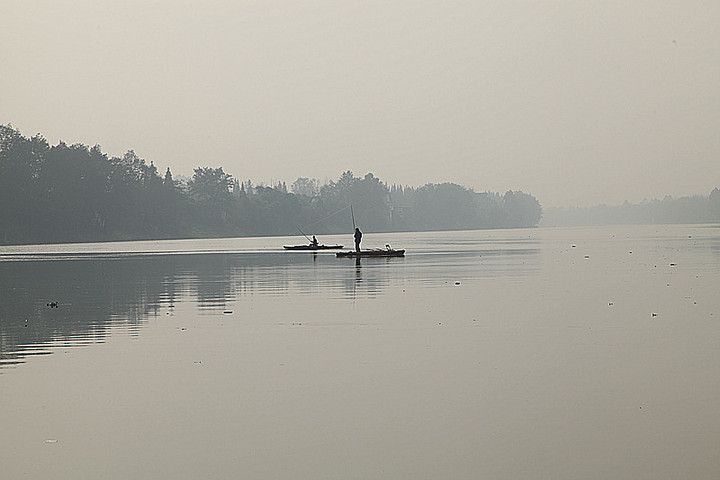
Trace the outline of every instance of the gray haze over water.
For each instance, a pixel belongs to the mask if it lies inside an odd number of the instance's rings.
[[[713,1],[587,1],[388,2],[70,1],[5,0],[2,5],[0,41],[5,46],[0,77],[0,123],[11,123],[29,137],[39,131],[51,142],[99,144],[112,156],[132,149],[163,171],[169,165],[175,174],[190,175],[196,166],[220,166],[242,180],[291,182],[299,176],[334,180],[347,169],[361,175],[371,171],[385,182],[411,185],[451,181],[482,191],[522,190],[537,197],[543,206],[611,204],[666,196],[706,195],[717,185],[720,143],[720,3]]]

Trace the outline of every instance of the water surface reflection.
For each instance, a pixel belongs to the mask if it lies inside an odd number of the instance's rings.
[[[483,240],[475,233],[466,238],[456,234],[451,240],[430,232],[423,237],[398,239],[413,252],[406,258],[337,259],[333,253],[297,253],[278,251],[254,251],[228,252],[225,243],[222,251],[210,251],[200,240],[194,251],[184,244],[185,251],[168,253],[166,246],[159,242],[154,252],[125,250],[113,251],[105,244],[95,253],[87,246],[73,250],[71,246],[43,246],[39,249],[0,252],[0,368],[23,362],[26,357],[51,353],[50,346],[76,346],[103,342],[111,327],[135,335],[149,317],[172,314],[178,302],[193,302],[201,313],[218,314],[231,307],[234,302],[250,300],[259,296],[305,296],[312,295],[341,300],[376,297],[388,289],[403,288],[408,282],[429,286],[476,278],[530,273],[539,250],[536,239]]]
[[[171,313],[177,302],[194,302],[200,311],[206,313],[221,313],[233,302],[258,296],[289,295],[372,296],[380,293],[391,283],[391,272],[375,265],[353,265],[338,261],[331,255],[293,255],[265,253],[261,254],[187,254],[98,257],[88,256],[82,259],[15,261],[0,262],[0,368],[20,363],[29,355],[42,355],[50,353],[48,346],[79,346],[103,341],[111,328],[123,329],[133,335],[149,317]]]
[[[717,414],[718,382],[717,340],[720,336],[718,229],[687,226],[367,234],[368,248],[388,243],[408,250],[406,259],[337,259],[333,254],[283,253],[279,239],[183,242],[0,249],[0,353],[7,365],[0,367],[0,463],[7,478],[347,478],[476,478],[481,470],[490,478],[578,478],[591,471],[601,478],[718,478],[716,442],[720,428]],[[105,342],[82,349],[57,348]],[[270,244],[279,245],[274,252],[257,250]],[[13,362],[28,362],[20,368],[6,368]]]

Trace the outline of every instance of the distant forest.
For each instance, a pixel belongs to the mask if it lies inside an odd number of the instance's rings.
[[[519,191],[502,194],[487,192],[480,193],[453,183],[429,184],[419,187],[389,186],[371,173],[358,177],[348,170],[336,180],[322,184],[315,178],[298,178],[288,187],[284,182],[268,186],[239,180],[219,167],[197,167],[191,179],[174,179],[170,169],[161,174],[152,162],[148,163],[131,150],[121,157],[109,157],[97,146],[59,144],[51,147],[40,134],[27,138],[10,125],[0,125],[0,244],[15,244],[147,239],[277,235],[299,234],[299,227],[308,234],[351,233],[352,227],[350,204],[357,224],[365,232],[442,230],[529,227],[537,226],[542,216],[541,206],[533,196]]]
[[[720,189],[716,188],[707,196],[698,196],[675,198],[668,196],[661,200],[644,201],[640,203],[634,204],[628,202],[615,206],[601,205],[590,207],[552,208],[547,208],[544,212],[541,226],[588,226],[592,225],[649,224],[683,224],[720,223]]]

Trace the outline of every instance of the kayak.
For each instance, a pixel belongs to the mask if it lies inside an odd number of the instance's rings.
[[[353,251],[341,252],[337,252],[336,256],[339,258],[342,257],[350,258],[371,257],[403,257],[405,253],[404,249],[399,250],[391,249],[376,249],[372,250],[363,250],[359,252]]]
[[[322,250],[335,249],[339,249],[343,248],[343,245],[310,245],[304,244],[306,245],[284,245],[283,248],[287,250],[296,250],[311,251]]]

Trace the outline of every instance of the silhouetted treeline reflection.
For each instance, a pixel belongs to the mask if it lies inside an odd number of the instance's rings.
[[[280,254],[226,254],[122,255],[100,258],[90,255],[86,259],[56,260],[49,256],[49,260],[0,261],[0,362],[5,365],[14,363],[26,355],[44,353],[43,345],[65,341],[73,345],[103,341],[110,327],[123,327],[133,332],[153,316],[171,314],[176,303],[182,301],[194,302],[201,311],[221,314],[230,302],[252,295],[277,295],[311,293],[328,287],[339,296],[361,293],[371,295],[380,292],[387,279],[380,275],[365,276],[363,285],[359,288],[354,283],[359,280],[357,271],[346,263],[336,263],[334,256]],[[319,273],[316,268],[318,263],[325,264]]]
[[[537,240],[526,238],[480,239],[478,232],[460,232],[451,240],[441,232],[432,232],[412,244],[407,239],[415,234],[388,234],[415,250],[411,258],[339,259],[332,253],[254,252],[241,253],[185,251],[181,253],[132,252],[131,248],[141,248],[136,244],[116,244],[119,251],[101,253],[59,246],[52,251],[23,253],[24,247],[7,250],[0,257],[0,366],[21,362],[25,356],[48,353],[49,346],[66,345],[72,346],[103,341],[112,329],[123,329],[134,335],[152,318],[174,314],[180,303],[203,314],[222,315],[228,309],[236,311],[231,321],[243,321],[256,301],[274,301],[277,296],[294,303],[304,297],[343,301],[361,298],[373,299],[394,287],[397,294],[407,282],[418,284],[447,285],[458,279],[526,274],[533,271],[533,264],[539,252]],[[195,240],[195,249],[200,250],[208,247],[209,240]],[[166,241],[155,245],[159,252],[178,242]],[[238,248],[253,240],[239,240]],[[108,244],[94,244],[99,247],[108,248]]]
[[[149,238],[195,238],[200,237],[278,235],[297,233],[297,228],[313,225],[313,233],[337,233],[350,231],[350,214],[337,215],[352,204],[357,222],[366,231],[407,231],[531,227],[537,225],[542,215],[540,204],[534,197],[522,192],[480,193],[453,183],[429,184],[419,187],[389,186],[371,173],[358,177],[348,170],[336,180],[321,185],[317,179],[299,178],[288,187],[284,182],[269,186],[238,180],[221,168],[197,167],[191,179],[174,179],[170,169],[161,175],[153,163],[148,164],[131,150],[121,158],[106,156],[97,145],[91,148],[81,144],[51,146],[40,134],[28,139],[10,126],[0,125],[0,244],[78,242]]]

